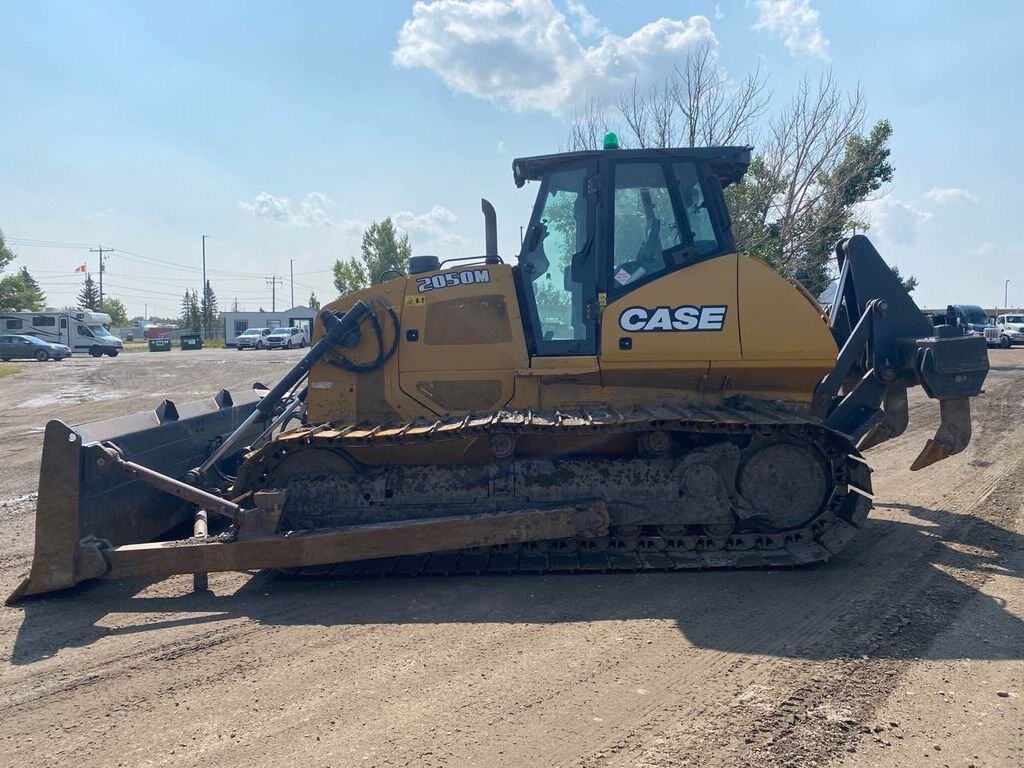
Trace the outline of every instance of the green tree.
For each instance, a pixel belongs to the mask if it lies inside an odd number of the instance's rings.
[[[100,301],[98,289],[95,282],[91,279],[91,273],[88,273],[78,298],[78,305],[80,310],[99,311]]]
[[[386,272],[394,271],[402,275],[406,274],[408,260],[411,255],[411,246],[407,233],[399,236],[391,218],[389,217],[380,222],[372,222],[363,235],[359,259],[336,260],[333,269],[335,287],[342,296],[367,287],[377,281]]]
[[[186,290],[181,303],[181,313],[179,321],[181,327],[194,333],[199,333],[202,329],[202,315],[198,293],[196,290]]]
[[[43,309],[45,304],[45,296],[38,284],[24,265],[18,272],[0,279],[0,307],[7,309],[39,311]]]
[[[2,230],[0,230],[0,273],[15,259],[15,254],[7,245]]]
[[[364,264],[355,258],[344,261],[340,259],[335,261],[333,268],[333,279],[334,285],[340,296],[344,296],[364,288],[368,286],[367,272]]]
[[[129,322],[124,304],[121,300],[108,296],[104,298],[101,311],[111,316],[111,324],[115,327],[125,327]]]
[[[211,286],[208,279],[205,284],[204,291],[200,304],[200,309],[202,330],[207,334],[210,333],[218,312],[218,301],[216,295]]]
[[[903,287],[908,293],[912,293],[918,285],[918,281],[916,277],[912,275],[905,278],[903,278],[897,265],[890,265],[890,267],[895,276],[899,279]]]
[[[189,330],[194,333],[201,333],[203,324],[201,301],[197,290],[192,290],[190,296]]]
[[[311,310],[318,311],[321,307],[321,303],[314,292],[312,291],[308,301],[308,305]]]

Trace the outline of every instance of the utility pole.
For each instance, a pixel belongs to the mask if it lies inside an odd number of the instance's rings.
[[[108,253],[113,252],[114,249],[106,249],[99,245],[96,249],[90,249],[89,252],[98,253],[99,255],[99,306],[98,311],[102,311],[103,305],[103,283],[104,263],[105,259],[110,257],[105,257],[104,252]]]
[[[1010,281],[1008,278],[1004,282],[1004,303],[1003,308],[1008,310],[1008,285]]]
[[[291,307],[295,308],[294,293],[294,260],[290,258],[290,280],[291,302]]]
[[[283,284],[283,279],[277,275],[265,278],[266,284],[272,288],[272,312],[276,312],[276,286],[279,284]]]
[[[201,303],[202,313],[202,338],[205,339],[207,334],[208,319],[207,294],[206,263],[205,241],[209,236],[203,235],[201,239],[202,243],[202,299]]]

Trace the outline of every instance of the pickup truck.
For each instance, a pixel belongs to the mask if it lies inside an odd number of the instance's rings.
[[[996,317],[996,328],[998,332],[998,342],[1000,347],[1005,348],[1009,348],[1014,344],[1024,344],[1024,314],[1003,314]]]

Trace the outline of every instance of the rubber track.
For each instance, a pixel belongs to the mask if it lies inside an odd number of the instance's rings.
[[[735,437],[749,434],[778,435],[816,443],[833,463],[834,493],[819,515],[803,528],[780,532],[755,531],[735,533],[723,539],[703,535],[668,537],[651,530],[636,536],[537,542],[486,549],[398,557],[291,569],[288,574],[305,576],[360,577],[533,573],[622,572],[793,566],[828,560],[852,539],[870,511],[870,469],[846,436],[829,430],[811,418],[770,402],[745,399],[718,406],[667,406],[546,412],[505,410],[497,413],[404,424],[359,424],[339,428],[332,425],[299,429],[282,436],[277,443],[293,450],[299,447],[344,447],[457,439],[500,431],[537,434],[663,430]],[[275,443],[263,448],[257,460],[270,460]]]

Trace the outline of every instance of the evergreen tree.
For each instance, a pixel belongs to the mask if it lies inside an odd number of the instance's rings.
[[[210,333],[218,312],[218,300],[210,284],[209,280],[207,280],[205,286],[203,295],[201,301],[201,318],[202,328],[206,335]]]
[[[316,295],[315,292],[312,292],[309,298],[308,303],[309,308],[316,311],[320,310],[321,304]]]
[[[29,306],[25,308],[37,311],[44,309],[46,299],[45,295],[38,283],[31,275],[28,271],[23,265],[19,272],[19,276],[24,284]]]
[[[190,295],[190,307],[188,328],[194,333],[201,333],[203,326],[203,321],[200,297],[197,290],[193,290]]]
[[[188,329],[190,325],[191,311],[191,292],[187,289],[183,296],[180,306],[180,313],[179,324],[181,328]]]
[[[78,300],[79,310],[99,311],[100,301],[98,289],[91,277],[91,273],[88,272],[83,287],[79,294]]]

